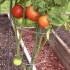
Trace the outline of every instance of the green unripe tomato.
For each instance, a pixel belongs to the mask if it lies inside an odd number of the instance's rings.
[[[18,26],[23,25],[22,20],[22,18],[18,19],[17,20],[17,25],[20,25]]]
[[[22,61],[22,59],[20,58],[14,58],[13,62],[15,66],[17,66],[21,65]]]

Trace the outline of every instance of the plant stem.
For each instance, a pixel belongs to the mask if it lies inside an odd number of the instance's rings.
[[[43,38],[43,34],[41,34],[39,42],[37,51],[35,56],[37,56],[38,52],[40,51],[42,39]]]
[[[18,0],[15,0],[15,6],[17,4]]]
[[[17,56],[15,57],[20,58],[20,39],[18,39],[17,34],[17,28],[16,24],[14,24],[14,26],[15,38],[16,43],[17,53],[16,52]],[[16,23],[16,19],[15,18],[13,19],[14,23],[15,23]],[[20,38],[20,37],[19,36],[19,38]]]
[[[20,35],[18,39],[17,36],[17,26],[18,25],[14,24],[14,28],[15,36],[16,43],[17,51],[17,56],[16,57],[20,58],[20,41],[22,37],[22,32],[24,31],[20,30],[19,34],[20,32]],[[24,19],[25,15],[26,4],[26,0],[24,0],[25,4],[24,2],[24,11],[23,16],[24,14],[23,18],[22,23],[25,23]],[[15,4],[17,4],[18,0],[15,0]],[[14,17],[14,23],[16,23],[16,19]],[[22,29],[22,26],[21,27]]]
[[[36,58],[39,52],[43,46],[41,46],[43,35],[42,33],[40,36],[39,43],[37,49],[35,53],[35,58]],[[34,58],[34,60],[35,60],[35,59]]]
[[[23,70],[26,70],[26,66],[24,64],[20,65],[22,66]]]
[[[24,19],[26,15],[25,16],[26,12],[26,1],[28,0],[24,0],[24,9],[23,18],[22,22],[24,22],[24,27],[26,24],[26,19]]]
[[[32,65],[34,63],[35,59],[36,58],[38,53],[39,53],[40,49],[43,36],[43,34],[41,34],[39,40],[39,44],[37,40],[36,43],[38,43],[38,45],[35,45],[33,54],[31,62]],[[34,66],[31,65],[28,70],[32,70],[32,67]],[[37,36],[36,35],[36,37],[37,37]]]
[[[43,44],[40,48],[40,50],[43,48],[46,43],[47,39],[45,37],[45,40]]]
[[[35,58],[35,54],[37,47],[38,37],[38,33],[37,33],[35,39],[35,43],[32,56],[31,63],[32,64],[33,64]],[[39,28],[38,30],[39,26],[37,24],[35,25],[36,31],[36,32],[39,32]],[[31,70],[33,66],[31,65],[30,65],[28,69],[29,70]]]

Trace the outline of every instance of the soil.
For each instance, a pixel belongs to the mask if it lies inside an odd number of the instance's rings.
[[[3,15],[3,17],[1,14],[0,21],[0,70],[23,70],[21,66],[17,67],[12,64],[14,63],[12,63],[15,56],[14,54],[16,53],[16,48],[15,47],[16,43],[15,45],[15,39],[14,34],[12,30],[10,25],[10,21],[7,16]],[[67,70],[65,68],[59,60],[57,56],[50,47],[48,43],[47,41],[44,47],[39,53],[36,59],[35,64],[38,64],[36,65],[37,69],[38,70]],[[25,44],[25,46],[26,46],[28,50],[30,55],[32,56],[32,51],[33,53],[32,49],[33,51],[35,41],[33,40],[35,40],[34,35],[36,34],[32,33],[31,32],[32,31],[34,31],[34,29],[29,29],[30,32],[25,31],[24,33],[23,31],[23,37],[22,38]],[[22,55],[23,61],[24,63],[28,63],[28,62],[25,55],[23,57]],[[43,61],[42,62],[42,63],[39,62]],[[48,53],[48,57],[47,55]]]
[[[10,21],[7,16],[6,14],[2,14],[1,16],[0,14],[0,70],[23,70],[21,66],[16,66],[13,64],[13,60],[15,57],[16,52],[16,48],[15,45],[16,47],[15,41],[14,32],[12,30],[11,26]],[[24,63],[28,63],[28,62],[25,55],[22,56],[23,60]],[[22,51],[22,50],[21,49],[21,51]]]
[[[37,69],[38,70],[67,70],[65,68],[59,60],[57,56],[53,51],[49,45],[47,41],[43,49],[39,52],[37,57],[36,58],[35,62]],[[23,37],[22,38],[25,44],[25,45],[27,48],[31,57],[32,57],[32,55],[35,43],[35,37],[34,39],[35,35],[35,29],[31,28],[29,29],[24,29],[23,33]],[[45,55],[45,53],[46,53],[46,54]]]
[[[54,29],[60,38],[61,38],[68,46],[70,48],[70,31],[67,31],[64,26],[63,26],[59,28],[55,27],[55,29]],[[68,23],[70,27],[70,23]],[[56,29],[56,30],[55,29]]]

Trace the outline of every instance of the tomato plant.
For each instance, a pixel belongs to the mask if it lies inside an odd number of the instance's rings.
[[[68,17],[66,17],[67,15],[65,13],[67,7],[66,7],[70,1],[70,0],[15,0],[15,5],[12,9],[12,15],[16,18],[21,18],[19,19],[14,19],[15,28],[14,29],[16,42],[17,54],[17,55],[13,62],[14,64],[14,65],[18,66],[18,65],[22,65],[21,62],[22,64],[22,60],[21,59],[17,59],[21,57],[20,54],[21,56],[20,51],[20,42],[22,38],[23,33],[22,29],[23,30],[22,28],[24,27],[21,26],[23,21],[25,27],[26,25],[29,26],[33,20],[35,22],[33,23],[38,23],[38,24],[34,24],[35,28],[35,34],[37,34],[33,36],[35,36],[35,43],[32,56],[31,63],[32,64],[34,64],[35,59],[37,56],[37,55],[39,52],[44,46],[47,40],[48,42],[49,38],[49,37],[52,30],[54,26],[60,26],[64,25],[64,23],[67,30],[68,29],[69,29],[67,24],[65,24],[68,20]],[[21,29],[20,30],[20,35],[18,39],[17,34],[17,27],[16,20],[18,20],[17,22],[19,26],[20,24]],[[46,33],[46,37],[44,41],[45,42],[41,42],[43,41],[43,35],[44,37],[43,33]],[[26,69],[28,70],[32,70],[32,65],[28,65],[30,66]],[[31,22],[27,22],[28,19],[29,21],[29,18]],[[24,9],[23,9],[21,5],[22,5],[23,5]],[[20,17],[24,16],[23,19]],[[26,21],[26,17],[28,18]],[[47,14],[49,15],[44,15]],[[26,24],[29,23],[28,25]],[[18,5],[19,3],[20,5]],[[40,30],[41,28],[41,32]],[[26,70],[25,68],[24,70]]]
[[[26,10],[26,14],[27,18],[33,21],[37,21],[38,17],[40,16],[38,12],[34,10],[32,5],[28,6]]]
[[[50,25],[50,21],[48,20],[48,16],[46,15],[42,15],[44,16],[40,16],[38,19],[38,24],[43,28],[44,28]]]
[[[12,9],[12,14],[15,18],[19,18],[23,17],[23,7],[20,5],[19,4],[15,5]]]

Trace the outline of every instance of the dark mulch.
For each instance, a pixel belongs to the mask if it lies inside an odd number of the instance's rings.
[[[8,15],[0,15],[0,70],[22,70],[22,67],[21,66],[17,67],[13,65],[13,60],[15,57],[16,50],[15,43],[15,39],[14,34],[11,27],[10,22],[10,21],[7,16]],[[27,62],[26,57],[25,55],[21,56],[23,57],[23,61],[26,63]]]
[[[58,35],[68,46],[70,49],[70,31],[67,31],[63,25],[62,27],[58,28],[56,26],[56,30],[55,30]],[[70,27],[70,23],[68,23],[69,25]]]
[[[10,21],[6,15],[3,16],[2,14],[0,17],[0,70],[23,70],[21,66],[17,67],[12,64],[14,63],[12,63],[15,56],[16,50],[15,45],[15,41],[14,34],[12,30],[10,25]],[[49,54],[49,55],[44,63],[40,64],[41,65],[36,65],[37,69],[40,70],[67,70],[65,68],[59,60],[55,54],[52,50],[53,49],[50,49]],[[33,34],[31,34],[27,32],[28,33],[24,33],[23,37],[24,35],[24,39],[22,39],[26,41],[24,42],[30,42],[25,44],[25,45],[29,47],[27,48],[30,54],[31,52],[32,54],[32,50],[34,46],[33,47],[34,43],[34,38]],[[44,59],[43,57],[46,56],[44,54],[44,50],[46,50],[47,51],[49,47],[48,43],[46,43],[45,47],[44,47],[42,51],[41,49],[41,51],[36,59],[36,62],[34,63],[38,63]],[[26,55],[22,56],[23,60],[23,62],[28,63],[26,57],[24,56]]]
[[[60,61],[57,56],[53,51],[49,45],[47,41],[44,47],[38,54],[36,58],[35,62],[37,69],[38,70],[66,70],[66,69]],[[32,56],[33,51],[35,44],[35,37],[34,39],[35,35],[35,29],[31,28],[29,29],[25,29],[23,32],[23,37],[22,38],[25,43],[26,48],[27,46],[27,50],[28,50],[30,55]],[[46,54],[45,55],[45,53],[46,53]],[[47,57],[47,55],[48,55],[48,56]],[[43,62],[44,61],[46,62]],[[41,64],[41,62],[42,62],[42,63]]]

